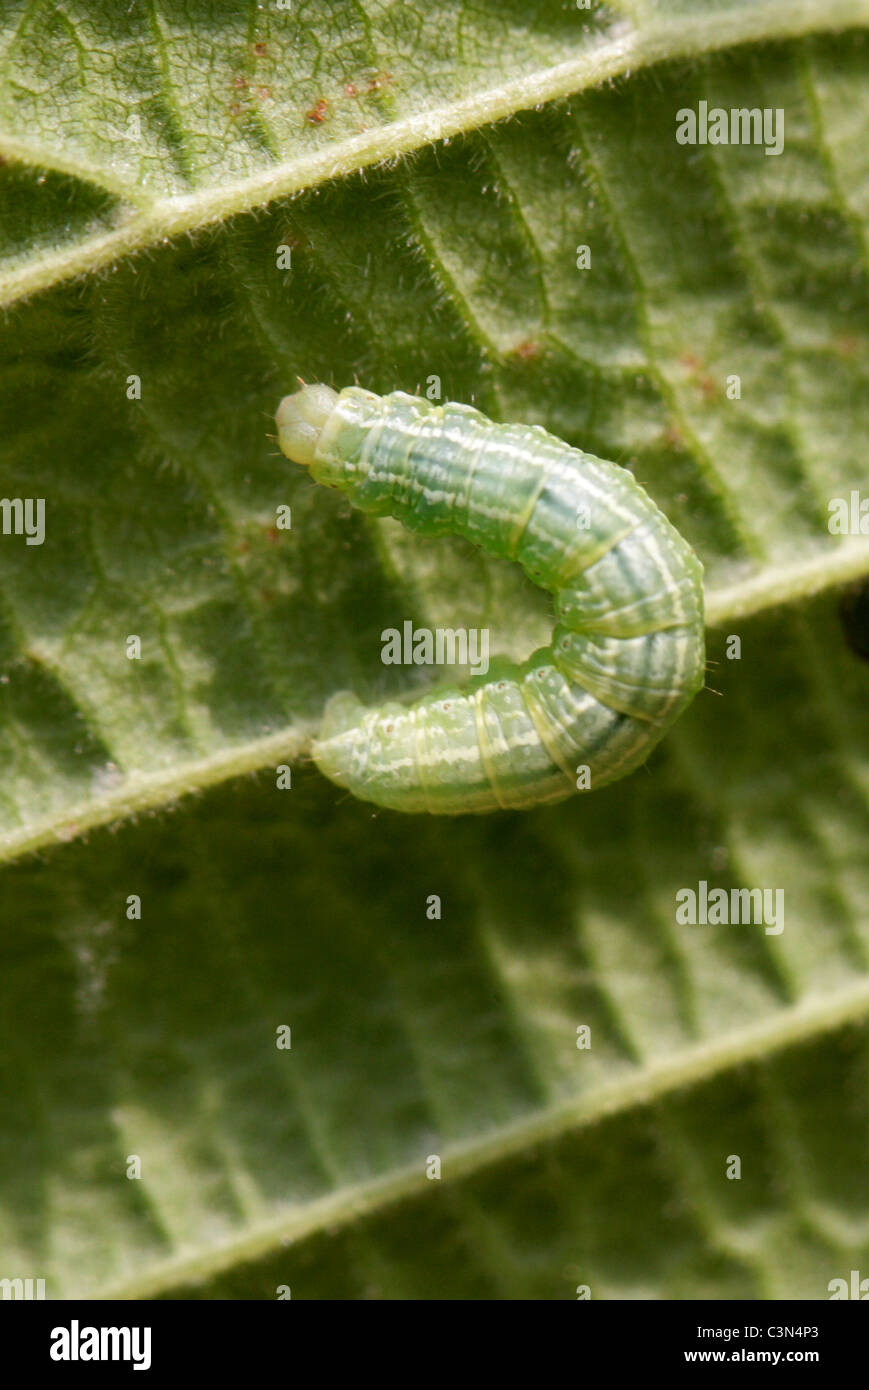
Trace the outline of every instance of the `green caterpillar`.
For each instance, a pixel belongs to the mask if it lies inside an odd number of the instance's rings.
[[[494,423],[466,404],[437,404],[399,392],[382,397],[354,386],[340,391],[314,384],[283,398],[276,415],[280,448],[288,458],[309,468],[316,481],[344,492],[353,506],[370,515],[391,515],[422,536],[460,534],[493,555],[518,562],[532,581],[553,593],[557,621],[550,644],[498,677],[479,677],[464,687],[432,694],[409,705],[393,702],[366,709],[353,694],[343,693],[330,700],[312,756],[323,774],[361,799],[403,811],[442,814],[477,813],[556,802],[580,789],[601,787],[638,767],[704,683],[703,569],[694,552],[629,473],[556,439],[538,426]]]

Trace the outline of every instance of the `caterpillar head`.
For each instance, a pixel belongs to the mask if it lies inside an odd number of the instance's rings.
[[[291,460],[306,467],[312,464],[323,427],[334,409],[339,394],[325,384],[310,384],[283,398],[276,413],[279,448]]]

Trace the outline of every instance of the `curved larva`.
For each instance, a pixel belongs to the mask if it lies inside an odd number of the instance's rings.
[[[354,386],[339,392],[314,384],[283,399],[276,415],[281,450],[322,484],[339,489],[364,513],[394,516],[423,537],[459,533],[491,554],[517,561],[533,581],[553,594],[557,620],[551,644],[498,678],[479,678],[463,688],[429,695],[408,706],[395,702],[368,709],[347,692],[330,700],[312,756],[324,775],[364,800],[408,812],[475,813],[558,801],[576,791],[578,769],[588,767],[591,789],[613,781],[640,765],[704,682],[703,569],[693,551],[629,473],[556,439],[538,426],[493,423],[469,405],[438,405],[398,392],[382,397]]]

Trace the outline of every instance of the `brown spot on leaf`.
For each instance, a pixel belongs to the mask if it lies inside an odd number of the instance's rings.
[[[320,98],[310,110],[305,113],[307,121],[313,124],[321,124],[326,120],[329,113],[329,102],[324,98]]]
[[[720,394],[718,383],[714,379],[706,370],[704,362],[692,353],[686,352],[680,356],[679,361],[686,369],[703,398],[708,401],[714,398]]]
[[[719,395],[719,386],[709,374],[702,374],[697,381],[697,386],[706,401],[713,399]]]
[[[369,79],[366,90],[370,93],[381,91],[392,82],[392,75],[388,72],[380,72]]]
[[[513,355],[523,361],[533,361],[539,358],[542,354],[542,348],[540,343],[532,339],[528,339],[518,344],[513,350]]]

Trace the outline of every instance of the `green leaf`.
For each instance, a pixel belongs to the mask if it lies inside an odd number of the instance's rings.
[[[827,1298],[829,1281],[869,1267],[869,1214],[862,1174],[869,1129],[869,764],[868,537],[830,534],[830,499],[867,496],[865,441],[869,427],[869,5],[859,0],[628,0],[583,10],[518,1],[481,8],[296,4],[290,12],[211,1],[55,6],[10,0],[0,21],[0,496],[46,500],[44,543],[14,532],[15,508],[0,508],[0,839],[6,928],[0,966],[0,1278],[46,1277],[49,1296],[293,1297],[572,1297],[586,1284],[594,1298]],[[495,418],[533,421],[633,470],[701,554],[708,577],[710,684],[643,771],[606,790],[547,811],[445,821],[372,812],[323,781],[303,757],[328,696],[348,687],[369,701],[418,688],[425,675],[380,665],[380,630],[401,621],[488,626],[498,654],[524,657],[552,626],[547,602],[517,571],[457,542],[421,542],[392,523],[369,524],[276,453],[271,418],[296,376],[386,391],[440,385],[444,399],[472,400]],[[677,144],[677,112],[700,105],[783,111],[785,146]],[[676,894],[699,886],[783,890],[784,925],[680,925]],[[275,767],[289,761],[293,789],[277,790]]]

